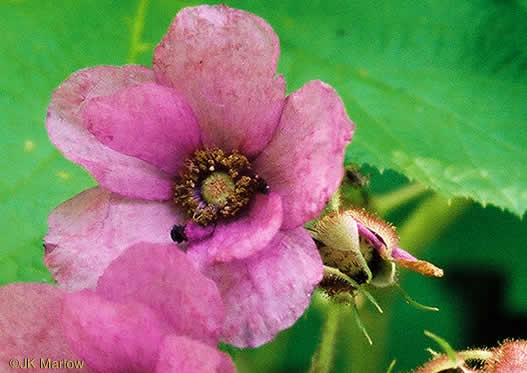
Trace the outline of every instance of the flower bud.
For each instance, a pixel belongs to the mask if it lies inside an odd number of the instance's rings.
[[[492,373],[518,373],[527,371],[527,341],[519,340],[520,341],[508,340],[503,343],[502,345],[495,349],[492,357],[488,360],[485,372]]]
[[[444,354],[437,353],[430,349],[429,350],[433,355],[433,359],[416,371],[416,373],[470,373],[485,372],[486,362],[492,355],[492,352],[484,349],[476,350],[477,349],[458,352],[455,351],[446,340],[428,331],[424,331],[425,335],[437,342],[443,350]]]
[[[323,261],[324,265],[334,269],[330,277],[323,281],[321,286],[328,285],[333,287],[326,290],[330,293],[343,291],[343,283],[339,278],[338,273],[347,276],[358,285],[371,285],[375,287],[383,287],[394,285],[396,281],[396,264],[428,276],[441,277],[444,272],[432,264],[428,262],[417,259],[399,247],[399,238],[393,226],[363,209],[348,208],[334,210],[317,220],[310,228],[311,233],[316,242]],[[353,285],[348,291],[353,292]]]

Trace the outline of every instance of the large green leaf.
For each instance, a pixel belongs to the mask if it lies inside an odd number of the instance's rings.
[[[483,204],[491,203],[520,215],[527,209],[527,175],[522,162],[527,158],[527,34],[526,11],[512,2],[472,1],[332,1],[328,2],[306,2],[299,10],[296,4],[282,3],[265,8],[267,16],[279,31],[283,48],[283,67],[289,82],[296,88],[303,82],[314,77],[329,81],[339,90],[347,106],[349,115],[357,122],[356,137],[348,152],[348,161],[370,164],[378,168],[392,168],[449,196],[468,196]]]

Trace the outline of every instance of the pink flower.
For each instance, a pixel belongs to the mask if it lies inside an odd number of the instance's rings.
[[[347,116],[341,100],[333,89],[320,81],[313,81],[286,97],[284,77],[275,75],[279,51],[278,38],[266,22],[252,14],[222,6],[202,6],[182,9],[154,53],[153,71],[145,67],[130,65],[120,67],[100,66],[76,72],[55,90],[48,110],[47,127],[51,141],[70,159],[86,168],[101,186],[84,192],[58,207],[49,217],[45,262],[59,284],[68,289],[93,288],[106,267],[127,247],[139,241],[163,243],[180,240],[196,265],[217,283],[227,308],[227,317],[221,336],[225,341],[240,346],[257,346],[271,339],[279,331],[293,324],[309,304],[311,294],[322,277],[322,264],[314,242],[302,225],[319,214],[341,181],[345,146],[351,139],[354,126]]]
[[[6,372],[10,360],[15,359],[23,363],[24,358],[33,359],[35,367],[45,368],[55,361],[63,361],[59,372],[71,371],[67,364],[83,364],[82,372],[133,372],[224,373],[236,371],[230,358],[216,349],[220,327],[225,313],[220,295],[214,283],[193,269],[183,253],[176,251],[169,245],[151,244],[139,244],[132,247],[109,266],[99,281],[96,290],[85,290],[69,294],[58,288],[44,284],[12,284],[0,288],[0,314],[0,368]],[[173,297],[166,297],[168,291]]]

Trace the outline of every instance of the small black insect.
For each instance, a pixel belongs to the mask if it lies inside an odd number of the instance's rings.
[[[172,240],[177,243],[180,243],[184,241],[188,241],[188,239],[184,232],[186,226],[184,225],[174,225],[171,230],[170,235]]]
[[[265,194],[269,194],[270,188],[268,184],[260,177],[257,175],[255,176],[256,182],[256,190],[260,193]]]

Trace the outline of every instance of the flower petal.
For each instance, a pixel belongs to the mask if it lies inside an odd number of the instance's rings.
[[[237,218],[234,221],[225,223],[218,223],[211,237],[192,244],[189,246],[188,250],[208,251],[209,262],[227,262],[236,259],[242,259],[250,256],[260,250],[264,249],[277,233],[282,223],[282,206],[280,196],[274,192],[268,195],[260,194],[256,196],[247,213]]]
[[[427,276],[438,277],[442,277],[444,273],[443,274],[443,270],[430,263],[426,261],[420,260],[414,257],[403,249],[397,247],[393,247],[391,254],[391,259],[399,265],[419,273]]]
[[[156,369],[156,373],[235,373],[235,368],[232,361],[228,355],[219,351],[215,348],[186,337],[171,335],[165,338],[160,348],[160,357]]]
[[[200,130],[196,119],[184,97],[174,89],[147,82],[124,88],[111,95],[97,97],[87,101],[82,110],[83,125],[103,144],[121,153],[136,157],[152,164],[171,175],[176,175],[183,165],[184,160],[200,145]]]
[[[185,95],[199,120],[204,143],[217,146],[226,151],[237,150],[250,157],[257,155],[270,140],[278,123],[283,107],[285,95],[285,81],[281,76],[275,77],[276,66],[280,51],[278,38],[272,29],[263,19],[243,11],[220,6],[201,6],[183,9],[178,13],[167,34],[155,49],[153,65],[157,81],[168,86],[175,87]]]
[[[123,303],[135,301],[145,304],[158,313],[163,321],[169,324],[177,334],[187,336],[216,346],[224,316],[224,307],[218,290],[214,282],[202,275],[186,257],[184,253],[178,250],[175,244],[162,244],[140,243],[131,247],[117,259],[111,263],[99,281],[97,287],[97,293],[110,300]]]
[[[25,283],[18,283],[0,287],[0,371],[5,372],[17,371],[9,368],[8,363],[9,359],[18,359],[22,364],[24,358],[35,359],[35,369],[40,370],[40,358],[56,360],[80,360],[79,356],[74,353],[66,343],[60,323],[64,293],[61,289],[47,284]],[[85,372],[92,372],[88,367],[84,367],[78,371]],[[69,372],[69,369],[53,369],[58,372]]]
[[[280,331],[290,326],[299,318],[310,303],[311,295],[317,284],[322,280],[323,266],[314,242],[304,228],[300,227],[294,230],[279,232],[265,249],[248,259],[210,265],[206,264],[206,253],[193,251],[187,254],[215,281],[219,288],[226,306],[226,318],[221,337],[226,342],[239,347],[256,347],[270,340]]]
[[[46,125],[51,142],[70,160],[82,166],[104,187],[115,192],[123,195],[145,199],[169,199],[171,195],[171,177],[157,168],[137,158],[122,154],[103,145],[84,127],[80,118],[82,109],[86,102],[97,97],[110,95],[122,88],[153,80],[152,70],[141,66],[127,65],[122,67],[106,66],[99,66],[75,72],[54,91],[48,110]]]
[[[212,236],[216,228],[214,225],[210,224],[206,226],[199,225],[191,220],[187,224],[184,229],[184,233],[189,242],[196,241],[200,241]]]
[[[65,296],[62,321],[66,338],[72,349],[85,360],[87,364],[98,372],[103,373],[127,372],[134,373],[152,372],[158,359],[159,346],[165,334],[172,331],[166,329],[153,311],[143,304],[137,303],[120,304],[106,300],[89,290],[78,292]]]
[[[274,137],[266,148],[254,163],[257,172],[270,186],[271,190],[281,195],[284,207],[283,229],[292,229],[318,216],[339,185],[343,175],[343,164],[345,149],[352,136],[354,125],[347,116],[341,100],[335,91],[324,82],[314,81],[307,84],[298,91],[288,96],[280,122]]]
[[[173,225],[184,221],[168,202],[142,201],[129,199],[110,192],[100,187],[96,187],[81,193],[58,206],[48,217],[49,230],[44,240],[46,249],[44,262],[59,285],[70,290],[75,290],[94,287],[107,266],[128,247],[135,243],[143,241],[162,243],[171,243],[170,232]]]

